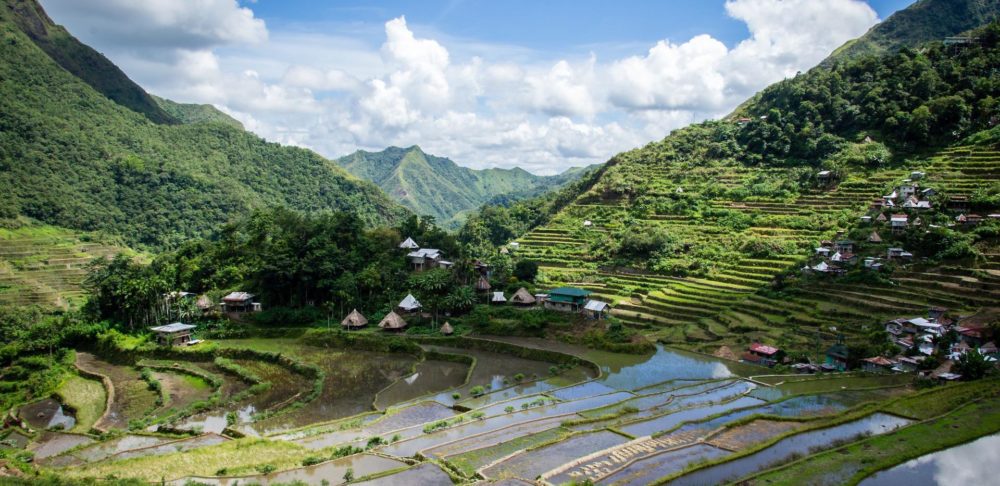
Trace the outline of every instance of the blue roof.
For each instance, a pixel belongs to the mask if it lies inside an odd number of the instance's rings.
[[[550,296],[555,295],[560,295],[574,297],[585,297],[590,295],[592,293],[589,291],[584,289],[573,287],[558,287],[560,288],[553,289],[549,292]]]

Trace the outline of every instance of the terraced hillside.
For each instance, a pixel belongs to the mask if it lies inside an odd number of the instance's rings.
[[[636,162],[644,173],[653,175],[648,189],[633,205],[602,197],[597,186],[547,224],[519,238],[519,255],[540,262],[543,274],[551,283],[578,285],[616,304],[613,314],[629,325],[650,329],[651,334],[666,341],[710,351],[719,345],[761,340],[807,349],[819,341],[833,340],[836,333],[858,334],[863,324],[898,314],[923,314],[930,305],[968,311],[1000,301],[1000,257],[995,247],[981,247],[983,259],[949,267],[914,264],[892,274],[893,285],[842,283],[835,280],[804,283],[782,293],[771,292],[776,280],[800,268],[814,247],[856,227],[872,200],[890,192],[915,169],[928,173],[921,185],[951,196],[971,196],[976,190],[991,187],[1000,177],[1000,154],[993,150],[959,146],[903,168],[857,173],[827,187],[811,181],[784,190],[771,190],[771,196],[744,196],[744,189],[777,180],[802,180],[801,169],[771,169],[760,172],[733,163],[699,167],[694,163],[655,165]],[[663,272],[616,266],[602,240],[627,238],[636,234],[661,234],[671,252],[655,261]],[[701,206],[680,205],[678,195],[719,193]]]
[[[94,258],[108,257],[126,250],[118,246],[101,243],[82,233],[49,226],[27,226],[17,229],[0,231],[0,305],[27,305],[36,304],[48,307],[55,306],[65,308],[77,307],[83,303],[85,298],[81,285],[87,273],[86,267]]]

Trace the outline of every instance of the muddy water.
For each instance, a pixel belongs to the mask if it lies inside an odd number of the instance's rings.
[[[428,349],[444,353],[467,355],[475,358],[476,362],[474,366],[468,383],[455,390],[442,393],[433,397],[434,400],[449,406],[456,402],[452,395],[456,391],[462,399],[471,396],[471,389],[478,386],[491,390],[499,390],[515,384],[514,376],[520,373],[527,379],[543,379],[549,376],[549,368],[554,364],[546,362],[525,359],[498,353],[476,350],[469,350],[437,346],[424,346]]]
[[[87,436],[46,431],[42,433],[38,439],[33,445],[32,450],[36,459],[43,459],[60,454],[70,449],[86,444],[94,442],[94,440]]]
[[[681,470],[696,461],[715,458],[729,453],[728,452],[709,445],[699,444],[690,446],[654,456],[655,460],[648,460],[635,462],[600,480],[597,484],[612,484],[626,486],[639,486],[644,485],[675,472]],[[577,478],[566,478],[571,480]]]
[[[194,402],[208,399],[213,392],[211,385],[202,378],[186,374],[160,371],[153,371],[152,375],[160,384],[164,392],[169,398],[169,402],[164,404],[164,409],[170,409],[179,410],[189,406]]]
[[[836,441],[849,439],[867,433],[876,435],[889,432],[909,423],[909,420],[890,415],[878,413],[862,419],[830,428],[806,432],[788,437],[761,451],[735,460],[697,471],[681,477],[669,483],[679,485],[693,485],[716,484],[733,481],[797,454],[803,454],[815,448],[828,448]]]
[[[388,471],[407,466],[403,462],[367,454],[346,457],[312,466],[262,475],[225,478],[208,478],[200,477],[178,480],[173,484],[182,485],[190,481],[200,484],[227,486],[235,486],[243,484],[275,485],[280,484],[289,484],[298,482],[312,485],[321,483],[333,485],[345,483],[343,477],[349,468],[356,478]]]
[[[415,373],[402,378],[393,383],[378,393],[378,397],[374,404],[376,408],[383,410],[392,405],[416,399],[429,394],[459,387],[463,384],[468,374],[469,368],[466,364],[441,361],[429,360],[418,364]]]
[[[433,463],[423,463],[396,474],[354,484],[366,486],[399,486],[403,485],[438,486],[452,485],[453,483],[448,475]]]
[[[601,450],[627,442],[629,438],[609,431],[602,431],[593,433],[581,434],[542,448],[536,449],[518,454],[482,471],[487,478],[495,478],[511,476],[529,479],[533,479],[541,474],[565,463]]]
[[[175,425],[178,429],[187,430],[199,430],[206,433],[222,433],[228,424],[227,415],[230,410],[216,410],[192,416],[181,421]],[[231,411],[235,413],[237,418],[237,424],[246,424],[251,422],[256,409],[253,404],[244,404]]]
[[[878,473],[862,481],[859,486],[894,486],[898,485],[917,486],[956,486],[996,484],[996,461],[1000,454],[1000,435],[991,435],[971,442],[917,458],[895,467]]]
[[[114,399],[111,404],[110,413],[95,425],[99,427],[123,429],[127,428],[130,420],[139,419],[143,417],[154,409],[158,397],[141,378],[138,371],[131,367],[115,365],[102,360],[89,353],[77,352],[77,364],[84,370],[103,375],[108,377],[114,385]]]
[[[66,412],[58,401],[48,398],[21,407],[19,414],[32,428],[39,429],[51,429],[68,430],[73,428],[76,423],[75,417],[71,414]]]

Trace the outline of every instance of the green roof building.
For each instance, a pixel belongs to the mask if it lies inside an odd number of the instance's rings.
[[[576,312],[583,308],[586,303],[591,292],[583,289],[572,287],[559,287],[548,292],[548,298],[545,302],[545,308],[568,312]]]

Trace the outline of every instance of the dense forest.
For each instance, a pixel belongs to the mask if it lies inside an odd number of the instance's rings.
[[[220,225],[251,213],[252,209],[280,205],[304,211],[325,210],[355,211],[366,224],[395,222],[407,212],[384,196],[375,185],[356,179],[312,151],[269,143],[219,118],[191,124],[158,124],[126,105],[118,104],[66,69],[33,42],[17,23],[23,2],[0,4],[0,89],[6,95],[0,98],[0,190],[5,196],[0,202],[0,218],[10,219],[20,215],[63,227],[120,235],[130,245],[153,250],[174,247],[191,238],[207,236]],[[80,69],[101,69],[101,76],[130,82],[120,71],[103,69],[104,63],[81,64]],[[51,45],[50,50],[80,44],[66,34],[63,42]],[[19,23],[50,22],[44,16]]]

